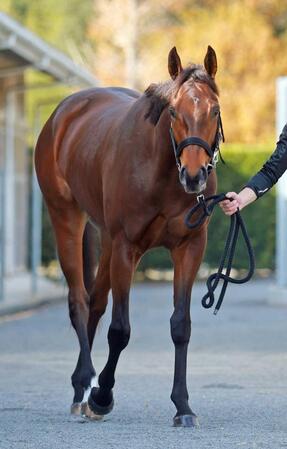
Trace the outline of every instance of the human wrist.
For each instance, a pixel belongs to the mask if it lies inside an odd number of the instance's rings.
[[[255,193],[251,188],[247,187],[244,188],[244,189],[240,191],[238,195],[240,204],[240,209],[244,209],[243,208],[257,199],[257,195]]]

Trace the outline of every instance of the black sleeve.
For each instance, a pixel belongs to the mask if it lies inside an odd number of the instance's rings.
[[[287,169],[287,123],[283,129],[276,146],[276,148],[268,160],[263,166],[259,172],[249,180],[245,187],[249,187],[254,191],[258,198],[262,196],[274,185]]]

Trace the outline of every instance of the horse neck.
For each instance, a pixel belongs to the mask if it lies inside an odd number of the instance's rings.
[[[155,139],[154,150],[160,166],[162,166],[165,172],[170,171],[177,173],[176,163],[170,135],[170,120],[168,112],[165,110],[161,115],[160,119],[155,127]]]
[[[124,126],[128,128],[128,134],[132,135],[137,134],[140,136],[140,144],[138,147],[136,152],[133,152],[133,157],[141,159],[141,160],[146,157],[150,159],[154,167],[158,167],[159,170],[162,170],[165,175],[171,170],[177,172],[175,159],[174,155],[169,131],[170,127],[170,118],[167,110],[164,110],[161,115],[157,124],[153,125],[148,118],[144,118],[149,106],[149,101],[144,94],[137,100],[135,102],[129,112]]]

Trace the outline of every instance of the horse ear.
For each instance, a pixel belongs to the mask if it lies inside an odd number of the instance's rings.
[[[204,65],[207,72],[210,76],[210,77],[214,79],[217,71],[217,59],[216,54],[214,50],[211,46],[208,46],[207,52],[204,61]]]
[[[176,78],[183,69],[182,67],[180,58],[177,52],[176,47],[173,47],[170,51],[168,57],[168,68],[170,75],[173,80],[177,79]]]

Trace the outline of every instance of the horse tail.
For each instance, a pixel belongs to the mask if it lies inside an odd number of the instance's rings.
[[[95,280],[97,265],[98,267],[99,257],[100,239],[99,232],[96,226],[87,221],[83,237],[83,268],[84,282],[87,292],[90,293],[92,289]]]
[[[100,328],[101,318],[105,312],[108,301],[108,294],[110,289],[109,272],[109,251],[105,245],[103,247],[103,237],[95,225],[88,221],[86,225],[83,237],[83,269],[84,283],[90,299],[89,306],[89,314],[88,331],[90,346],[92,346],[96,330]]]

